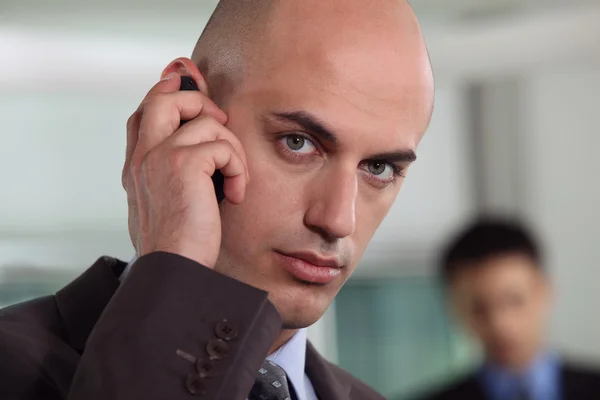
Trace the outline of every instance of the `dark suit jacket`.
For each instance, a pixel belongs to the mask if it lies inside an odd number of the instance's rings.
[[[281,328],[280,316],[267,298],[267,293],[215,272],[183,257],[166,253],[154,253],[138,259],[122,285],[118,279],[126,264],[115,259],[102,257],[82,275],[55,295],[37,299],[0,310],[0,400],[103,400],[138,399],[183,400],[197,398],[216,400],[244,400],[252,387],[256,374]],[[384,399],[380,395],[341,369],[326,362],[309,343],[306,356],[306,370],[320,400],[345,400]]]
[[[561,368],[563,395],[562,400],[600,400],[600,373],[588,369],[567,364],[563,364]],[[443,389],[437,393],[422,397],[421,400],[488,400],[475,374],[473,374],[468,377]]]

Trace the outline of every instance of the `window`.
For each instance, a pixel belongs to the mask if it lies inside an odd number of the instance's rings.
[[[423,388],[430,388],[461,373],[471,365],[475,358],[474,349],[454,326],[444,304],[443,294],[436,280],[430,277],[409,277],[384,280],[379,279],[351,281],[342,289],[336,299],[335,314],[337,328],[338,358],[339,365],[375,388],[388,398],[401,400]]]

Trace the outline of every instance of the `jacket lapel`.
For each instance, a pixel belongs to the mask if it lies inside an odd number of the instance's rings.
[[[343,374],[336,374],[333,366],[324,359],[308,341],[306,356],[306,372],[314,388],[317,395],[320,399],[333,400],[348,400],[352,386],[352,382],[349,375]]]
[[[82,353],[88,337],[103,311],[119,286],[119,277],[127,264],[111,257],[100,257],[91,267],[75,280],[57,293],[55,297],[58,309],[65,328],[67,339],[73,348]]]

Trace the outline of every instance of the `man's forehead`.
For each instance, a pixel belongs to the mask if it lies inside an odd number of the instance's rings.
[[[253,107],[259,107],[261,113],[290,112],[302,111],[314,116],[328,125],[343,136],[360,134],[362,142],[367,143],[384,139],[393,142],[395,146],[415,150],[428,124],[430,114],[427,88],[409,84],[393,93],[381,93],[365,85],[357,85],[341,76],[333,77],[321,71],[310,73],[308,69],[291,66],[288,70],[281,69],[268,74],[258,76],[254,79],[247,79],[242,90],[246,96],[250,96]]]
[[[329,28],[305,30],[290,28],[280,34],[273,28],[260,52],[262,56],[256,58],[245,74],[244,83],[255,87],[260,85],[297,96],[301,92],[306,97],[314,97],[311,102],[346,103],[352,113],[358,112],[380,119],[404,119],[405,124],[411,124],[416,131],[424,131],[429,121],[433,100],[433,83],[426,49],[419,35],[406,31],[404,26],[395,30],[378,27],[363,27],[359,31],[347,27],[338,31],[327,32]]]
[[[297,27],[309,25],[314,29],[319,27],[335,29],[343,25],[347,29],[368,25],[381,25],[392,20],[403,22],[407,20],[416,21],[414,14],[406,0],[372,0],[368,1],[360,0],[304,0],[300,1],[289,1],[277,2],[272,9],[272,15],[273,26],[277,27],[277,24],[285,24],[289,27]]]

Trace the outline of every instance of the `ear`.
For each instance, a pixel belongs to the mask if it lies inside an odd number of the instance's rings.
[[[181,76],[188,76],[194,79],[197,84],[199,89],[202,93],[208,97],[208,89],[205,78],[199,70],[195,63],[189,58],[181,57],[171,62],[163,71],[161,75],[161,79],[171,73],[176,73]]]

